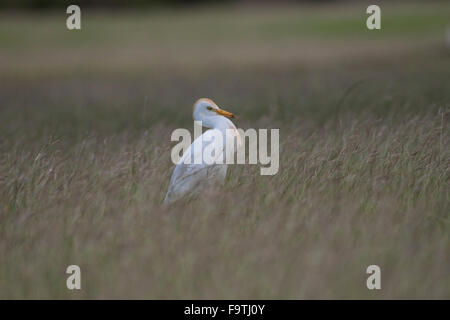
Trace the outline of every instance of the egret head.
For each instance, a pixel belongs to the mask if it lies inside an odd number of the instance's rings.
[[[197,100],[193,107],[193,117],[195,121],[201,121],[205,122],[212,117],[216,117],[237,118],[235,115],[218,107],[211,99],[206,98],[202,98]]]

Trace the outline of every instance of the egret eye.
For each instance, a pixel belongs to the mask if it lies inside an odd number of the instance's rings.
[[[208,105],[207,110],[211,111],[213,109],[210,105],[209,107]]]

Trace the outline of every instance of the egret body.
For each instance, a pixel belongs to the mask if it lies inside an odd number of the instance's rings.
[[[242,143],[238,132],[235,126],[229,119],[236,118],[233,114],[220,108],[210,99],[203,98],[198,100],[193,107],[193,115],[194,121],[201,121],[203,127],[210,128],[195,139],[188,149],[186,150],[174,169],[168,190],[163,203],[168,204],[173,202],[187,195],[194,195],[207,188],[215,185],[219,185],[223,183],[227,172],[227,165],[225,162],[227,152],[233,156],[237,149]],[[213,154],[213,160],[222,160],[211,163],[203,158],[203,153],[206,147],[220,151]],[[220,132],[223,139],[222,143],[216,139],[210,139],[213,133]]]

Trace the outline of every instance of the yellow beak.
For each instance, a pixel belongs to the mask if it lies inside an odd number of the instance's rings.
[[[230,118],[238,118],[235,115],[227,111],[223,110],[219,108],[220,109],[213,109],[217,114]]]

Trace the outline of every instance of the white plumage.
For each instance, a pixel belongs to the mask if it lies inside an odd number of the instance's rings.
[[[238,132],[235,126],[228,118],[236,118],[233,114],[221,109],[212,100],[205,98],[201,98],[195,103],[193,109],[193,117],[195,121],[201,121],[203,126],[210,129],[204,132],[201,136],[197,137],[183,155],[174,170],[171,178],[169,188],[164,200],[165,205],[171,203],[187,195],[194,195],[208,187],[223,183],[227,172],[227,164],[225,164],[225,159],[227,152],[233,155],[241,144],[241,140]],[[205,148],[217,148],[218,152],[213,152],[213,161],[205,161],[202,156]],[[219,133],[224,139],[222,144],[216,139],[212,139]],[[185,162],[190,158],[189,164]],[[229,146],[233,146],[232,150]]]

